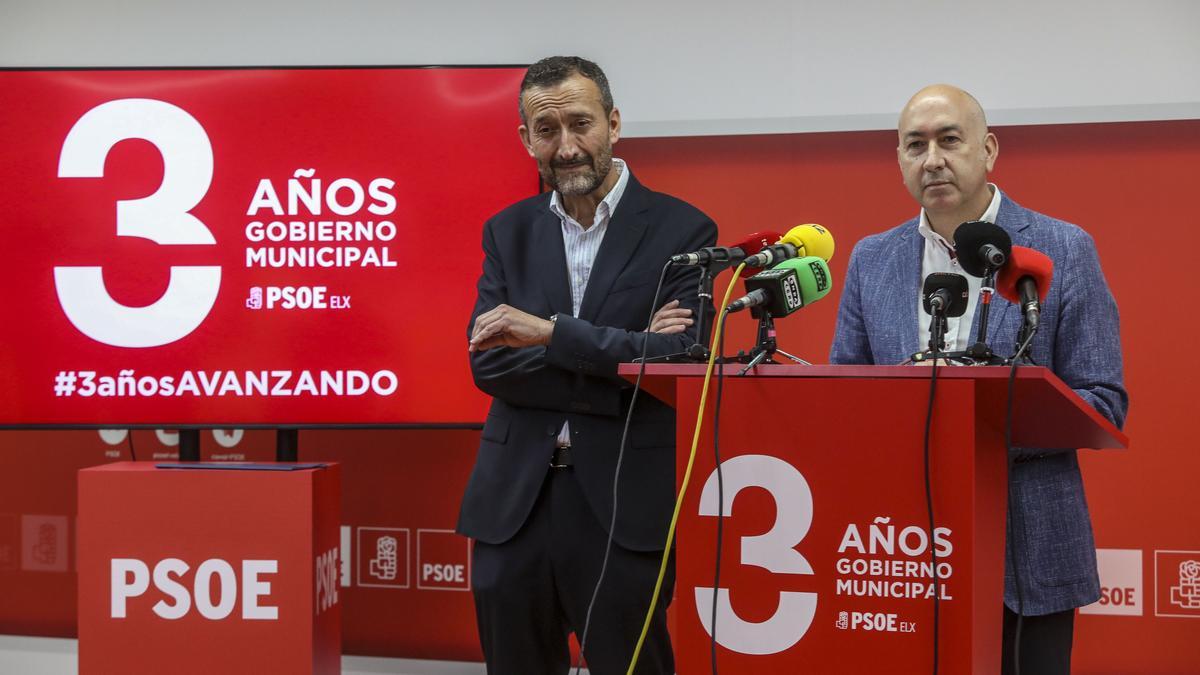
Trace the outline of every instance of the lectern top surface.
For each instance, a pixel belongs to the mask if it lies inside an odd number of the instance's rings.
[[[1013,445],[1042,448],[1128,448],[1129,439],[1051,371],[1041,366],[1024,366],[1017,369],[1014,394]],[[820,365],[767,364],[756,367],[743,376],[738,375],[743,366],[739,364],[721,365],[726,382],[749,379],[763,381],[830,379],[894,380],[928,380],[932,376],[928,366]],[[977,410],[994,424],[1002,424],[1010,368],[1002,366],[938,366],[938,379],[976,382]],[[675,405],[677,380],[704,377],[706,364],[647,364],[642,383],[642,390],[671,405]],[[626,363],[619,366],[618,374],[630,381],[636,381],[640,364]]]

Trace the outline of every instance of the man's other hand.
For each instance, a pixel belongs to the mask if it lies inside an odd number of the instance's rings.
[[[685,308],[679,308],[679,300],[672,300],[666,304],[655,313],[651,321],[649,332],[665,334],[677,334],[683,332],[695,322],[690,318],[692,310]]]
[[[497,347],[506,346],[515,348],[549,344],[554,325],[551,321],[523,312],[505,304],[501,304],[476,318],[469,343],[469,352],[483,351]]]

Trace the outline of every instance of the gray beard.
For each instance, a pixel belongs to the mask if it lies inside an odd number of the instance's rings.
[[[604,177],[593,171],[576,174],[556,183],[555,189],[564,196],[579,196],[589,194],[598,188],[603,183]]]
[[[599,162],[597,166],[586,171],[567,176],[561,182],[555,174],[554,168],[550,166],[549,175],[543,174],[543,179],[563,196],[580,196],[590,194],[600,187],[612,169],[611,153],[606,153]]]

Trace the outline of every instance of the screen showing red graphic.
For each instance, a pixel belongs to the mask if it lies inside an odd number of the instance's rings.
[[[488,400],[473,387],[466,355],[466,329],[482,258],[479,243],[482,224],[490,215],[538,190],[536,170],[517,140],[517,92],[523,68],[371,68],[4,71],[0,77],[9,105],[0,120],[0,140],[8,159],[0,168],[0,197],[9,261],[5,268],[8,318],[0,358],[9,385],[0,390],[0,425],[365,425],[478,423]]]

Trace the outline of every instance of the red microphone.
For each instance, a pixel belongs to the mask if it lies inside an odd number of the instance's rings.
[[[779,240],[782,235],[774,231],[758,231],[748,235],[741,241],[732,246],[741,249],[744,253],[744,257],[748,257],[756,254]],[[761,270],[748,266],[742,270],[741,278],[749,278]]]
[[[1046,255],[1036,250],[1020,246],[1013,246],[1007,263],[999,270],[996,280],[996,291],[1004,298],[1012,303],[1020,305],[1030,327],[1036,327],[1040,317],[1040,303],[1045,300],[1050,287],[1053,275],[1053,261]]]

